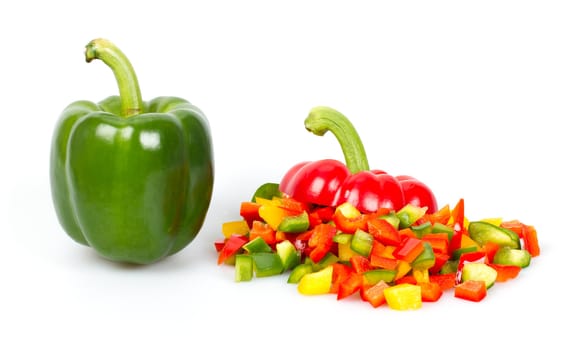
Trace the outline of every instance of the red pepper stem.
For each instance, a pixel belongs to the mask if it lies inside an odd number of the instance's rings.
[[[353,124],[341,113],[331,108],[321,106],[313,108],[310,112],[309,115],[305,120],[305,126],[307,130],[319,136],[323,136],[327,131],[331,131],[337,139],[342,149],[344,156],[346,165],[352,174],[369,170],[369,166],[364,146]]]
[[[118,84],[122,107],[121,112],[122,116],[126,118],[143,112],[143,103],[137,78],[133,68],[130,62],[123,52],[111,42],[105,39],[98,38],[93,40],[86,45],[85,52],[86,61],[90,62],[94,59],[99,59],[112,69]]]

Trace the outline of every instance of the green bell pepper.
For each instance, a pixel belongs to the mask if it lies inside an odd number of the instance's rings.
[[[214,165],[212,144],[208,120],[200,109],[183,99],[175,97],[158,97],[146,102],[142,100],[137,78],[127,57],[112,43],[104,39],[95,39],[86,46],[85,55],[87,63],[98,58],[112,69],[118,84],[120,96],[111,96],[98,103],[87,101],[76,101],[64,109],[55,128],[51,146],[50,175],[52,198],[59,222],[68,235],[77,242],[92,247],[103,257],[113,261],[141,264],[149,264],[176,253],[193,241],[203,225],[211,200],[214,178]]]

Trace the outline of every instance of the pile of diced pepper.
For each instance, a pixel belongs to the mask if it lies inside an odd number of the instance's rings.
[[[460,199],[454,206],[447,205],[429,214],[426,209],[408,204],[399,210],[381,209],[372,213],[363,213],[347,202],[335,207],[307,204],[285,196],[274,196],[269,198],[255,197],[240,204],[240,219],[222,224],[223,238],[215,242],[219,265],[233,265],[235,272],[235,281],[239,282],[288,273],[288,283],[297,284],[298,291],[305,295],[335,294],[337,299],[359,298],[375,307],[386,305],[395,310],[412,310],[420,308],[423,302],[433,302],[439,300],[446,290],[452,290],[455,297],[475,302],[485,299],[488,290],[497,282],[504,282],[516,277],[540,252],[536,229],[517,220],[504,220],[497,218],[469,221],[464,215],[464,200]]]

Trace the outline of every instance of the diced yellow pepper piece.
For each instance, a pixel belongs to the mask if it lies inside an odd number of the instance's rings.
[[[394,279],[396,280],[406,275],[407,275],[408,272],[411,271],[411,264],[403,260],[398,260],[397,271],[396,275]]]
[[[332,281],[333,267],[332,265],[328,265],[328,266],[316,272],[305,274],[301,279],[298,284],[298,290],[301,294],[306,295],[314,295],[325,294],[329,293]]]
[[[358,217],[362,214],[361,213],[354,205],[348,202],[347,202],[340,204],[336,209],[337,213],[339,210],[344,217],[353,219]]]
[[[262,205],[259,209],[259,215],[273,230],[277,231],[280,224],[285,216],[286,216],[290,213],[288,211],[282,208],[272,205]]]
[[[479,248],[481,247],[471,238],[467,235],[463,235],[461,238],[461,243],[460,248],[476,247]]]
[[[415,279],[417,283],[429,283],[430,281],[429,277],[429,273],[428,269],[413,269],[413,276]]]
[[[387,258],[395,259],[395,257],[393,255],[393,253],[396,247],[395,246],[387,245],[384,250],[380,253],[380,256]]]
[[[229,238],[231,235],[236,234],[241,235],[245,235],[249,232],[249,228],[246,221],[244,220],[240,220],[238,221],[234,221],[224,222],[222,225],[222,234],[223,234],[225,238]]]
[[[351,257],[355,255],[359,255],[358,253],[351,249],[351,244],[349,243],[338,243],[338,257],[340,261],[345,261],[345,262],[349,261]]]
[[[418,309],[422,307],[421,290],[420,286],[407,283],[396,285],[385,289],[384,294],[386,301],[389,307],[395,310],[414,310]]]
[[[279,206],[281,203],[281,199],[277,197],[273,197],[273,199],[268,199],[259,197],[255,197],[255,202],[260,205],[263,206],[263,205],[272,206]]]

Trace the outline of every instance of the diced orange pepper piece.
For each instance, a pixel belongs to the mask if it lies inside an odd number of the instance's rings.
[[[421,282],[417,284],[421,287],[421,295],[422,301],[431,302],[438,301],[441,297],[443,293],[443,291],[441,287],[438,283],[432,282]]]
[[[430,233],[422,236],[422,240],[430,243],[434,253],[448,254],[449,249],[449,245],[448,236],[446,233]]]
[[[252,227],[249,234],[249,240],[253,240],[257,237],[260,237],[269,245],[277,243],[276,236],[276,232],[267,224],[261,221],[256,220],[252,222]]]
[[[385,289],[390,287],[390,285],[381,279],[377,284],[368,286],[363,286],[360,291],[360,295],[363,300],[368,302],[375,308],[376,308],[386,303],[384,292]]]

